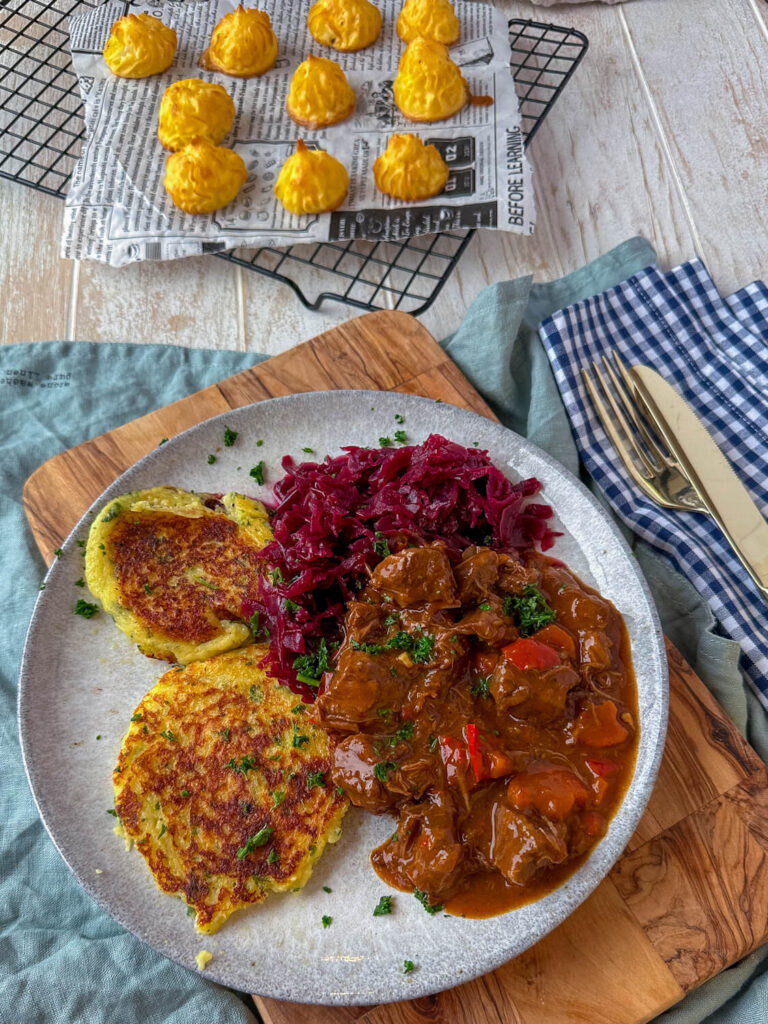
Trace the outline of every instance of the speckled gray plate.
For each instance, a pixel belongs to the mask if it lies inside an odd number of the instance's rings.
[[[163,672],[163,666],[141,656],[103,612],[89,621],[72,614],[75,601],[85,593],[72,584],[83,574],[82,551],[75,542],[87,535],[89,515],[79,522],[47,576],[28,631],[20,683],[19,712],[22,746],[29,778],[43,821],[64,859],[87,892],[118,921],[161,953],[192,969],[202,947],[214,953],[205,975],[227,986],[275,998],[321,1004],[363,1004],[412,998],[450,987],[486,972],[524,951],[558,924],[590,894],[617,859],[634,830],[650,795],[663,748],[668,704],[666,658],[658,619],[636,563],[616,528],[587,490],[555,461],[518,436],[474,414],[418,397],[378,392],[322,392],[269,400],[213,418],[161,446],[120,477],[95,504],[94,509],[124,491],[164,484],[200,491],[259,493],[248,470],[264,459],[266,487],[279,477],[282,454],[307,459],[302,449],[310,445],[318,458],[347,444],[377,445],[379,436],[394,433],[400,413],[410,442],[420,442],[433,431],[471,447],[476,441],[511,478],[537,476],[564,532],[552,551],[618,607],[627,622],[638,685],[641,737],[635,774],[622,806],[589,860],[562,887],[535,903],[486,921],[427,915],[411,895],[395,894],[392,916],[372,917],[379,896],[388,891],[369,865],[368,852],[391,832],[392,821],[350,809],[339,844],[328,849],[303,892],[273,897],[262,906],[236,915],[215,937],[198,936],[181,902],[158,892],[140,854],[129,852],[113,833],[111,772],[133,708]],[[239,433],[233,447],[222,446],[225,424]],[[403,975],[405,958],[417,964],[413,974]],[[323,928],[322,915],[333,916],[332,926]]]

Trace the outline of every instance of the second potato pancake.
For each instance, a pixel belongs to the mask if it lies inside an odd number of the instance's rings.
[[[136,843],[161,891],[181,897],[195,912],[198,931],[214,933],[234,910],[260,902],[270,893],[302,888],[327,842],[336,842],[349,801],[331,783],[329,734],[309,721],[310,707],[258,667],[267,652],[265,647],[249,646],[206,661],[167,671],[134,711],[114,772],[115,808],[125,836]]]

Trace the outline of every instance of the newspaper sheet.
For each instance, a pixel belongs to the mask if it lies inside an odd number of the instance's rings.
[[[109,2],[69,21],[72,56],[85,106],[86,140],[72,178],[64,219],[63,256],[99,260],[116,267],[142,260],[166,260],[241,247],[284,247],[298,243],[362,238],[389,241],[447,230],[487,227],[531,234],[535,221],[531,172],[524,153],[519,106],[512,79],[506,17],[490,4],[454,0],[462,35],[450,54],[464,74],[473,95],[491,96],[493,105],[470,105],[448,121],[415,125],[406,120],[394,105],[392,84],[404,46],[394,30],[403,0],[378,0],[383,16],[382,34],[373,46],[357,53],[337,53],[317,44],[306,29],[311,0],[258,0],[259,8],[268,12],[279,42],[277,66],[259,78],[239,79],[200,70],[198,62],[219,19],[236,6],[235,0],[156,4]],[[235,100],[236,116],[231,133],[222,143],[242,155],[248,171],[248,179],[233,203],[211,215],[187,215],[175,207],[163,187],[166,153],[157,139],[157,118],[163,91],[173,82],[191,76],[222,83]],[[282,163],[293,151],[298,137],[335,155],[347,168],[350,180],[349,194],[339,211],[315,216],[290,215],[275,198],[273,188]],[[445,190],[432,200],[411,204],[395,201],[377,190],[371,169],[392,133],[409,131],[438,146],[451,171]],[[293,71],[310,52],[337,60],[357,95],[356,111],[349,120],[321,131],[301,130],[289,117],[284,106]],[[179,42],[174,63],[167,73],[138,81],[116,78],[107,68],[101,54],[113,22],[128,12],[149,12],[176,30]]]

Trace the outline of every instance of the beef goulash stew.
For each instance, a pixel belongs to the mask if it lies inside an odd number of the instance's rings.
[[[325,672],[315,714],[336,736],[332,778],[354,804],[371,812],[397,816],[392,836],[371,855],[376,872],[390,885],[414,893],[431,913],[443,909],[470,917],[488,917],[527,902],[554,888],[583,861],[606,830],[632,776],[638,732],[635,687],[625,626],[617,610],[558,561],[530,550],[519,558],[484,547],[468,547],[453,565],[440,541],[427,546],[406,547],[378,562],[366,587],[347,606],[344,637],[332,672]]]

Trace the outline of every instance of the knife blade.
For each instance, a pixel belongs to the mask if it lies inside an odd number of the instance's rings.
[[[725,535],[736,554],[764,597],[768,597],[768,523],[723,453],[691,407],[669,383],[649,366],[635,365],[629,371],[641,397],[645,402],[671,453],[675,456],[708,510]]]

